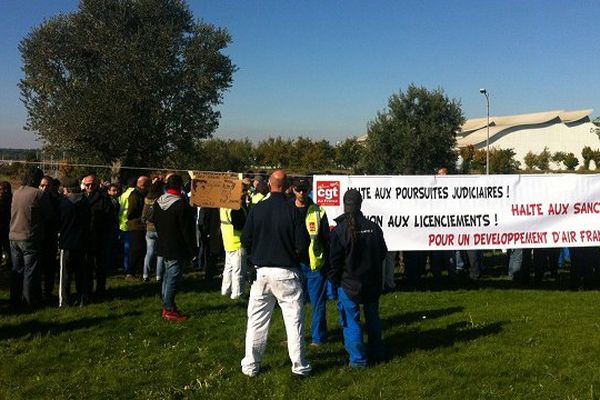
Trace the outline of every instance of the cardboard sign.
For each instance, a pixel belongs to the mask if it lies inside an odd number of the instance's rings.
[[[193,205],[210,208],[222,208],[239,209],[242,192],[242,183],[237,173],[204,172],[202,171],[189,171],[192,178],[192,184],[191,201]]]

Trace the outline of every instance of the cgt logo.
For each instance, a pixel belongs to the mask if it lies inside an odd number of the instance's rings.
[[[316,200],[317,204],[324,206],[340,206],[340,181],[317,181],[316,188]]]

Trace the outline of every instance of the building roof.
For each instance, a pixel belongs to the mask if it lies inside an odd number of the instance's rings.
[[[490,141],[496,136],[509,129],[513,129],[520,126],[529,126],[550,123],[554,121],[557,123],[573,123],[589,117],[594,109],[585,109],[583,110],[569,111],[559,110],[544,112],[503,116],[490,116],[489,121],[489,129]],[[468,119],[461,127],[461,131],[457,133],[457,145],[461,147],[480,144],[486,141],[487,137],[487,118]]]

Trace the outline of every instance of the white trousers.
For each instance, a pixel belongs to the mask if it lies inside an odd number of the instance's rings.
[[[243,291],[244,278],[242,272],[245,261],[245,251],[243,247],[234,251],[226,251],[221,290],[222,295],[231,297],[231,299],[236,299],[240,297]]]
[[[304,358],[304,340],[303,335],[304,313],[304,298],[299,271],[294,271],[289,269],[273,267],[264,267],[257,270],[257,279],[251,286],[248,308],[248,322],[246,336],[245,356],[241,363],[243,374],[250,376],[254,376],[259,373],[261,360],[266,347],[269,327],[275,304],[278,303],[281,309],[287,336],[287,343],[289,356],[292,363],[292,373],[305,376],[311,372],[311,366]]]

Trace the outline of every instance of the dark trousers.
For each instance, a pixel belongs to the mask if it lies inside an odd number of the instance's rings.
[[[61,249],[60,254],[59,290],[59,306],[61,307],[71,303],[70,294],[71,283],[74,277],[76,287],[77,299],[82,304],[87,302],[88,294],[89,269],[85,257],[85,253],[81,250]]]
[[[550,271],[553,277],[557,278],[558,268],[558,261],[560,253],[560,248],[537,248],[533,250],[534,277],[536,284],[542,281],[544,274],[546,270]]]
[[[52,235],[44,240],[41,256],[41,270],[43,277],[43,295],[46,299],[50,298],[53,293],[58,265],[57,257],[58,251],[57,242],[58,238],[54,235]]]
[[[146,232],[143,230],[139,231],[129,231],[129,258],[128,271],[125,273],[132,275],[143,271],[144,260],[146,251],[146,237],[145,239]]]
[[[424,272],[426,263],[427,253],[424,251],[403,251],[402,255],[405,268],[405,276],[407,284],[410,288],[415,288],[420,282],[421,276]]]
[[[456,269],[455,264],[453,261],[455,251],[450,251],[438,250],[436,251],[432,251],[429,253],[430,261],[430,266],[432,274],[436,283],[439,284],[441,280],[441,270],[448,270],[448,276],[449,280],[453,283],[456,279]]]
[[[10,241],[12,264],[11,289],[11,302],[13,306],[17,307],[23,304],[32,307],[40,306],[41,300],[40,261],[41,246],[41,242],[31,241]]]
[[[593,285],[594,271],[594,267],[598,267],[600,259],[600,249],[596,247],[576,247],[570,248],[571,260],[571,272],[570,276],[571,284],[571,288],[576,290],[582,287],[588,289]]]
[[[90,269],[88,287],[88,293],[90,294],[94,292],[97,296],[101,297],[105,295],[106,291],[106,283],[107,275],[110,269],[111,260],[110,251],[112,248],[114,238],[107,234],[104,240],[100,240],[96,245],[96,248],[89,251],[86,255],[86,259]],[[94,280],[95,282],[95,293],[94,290]]]

